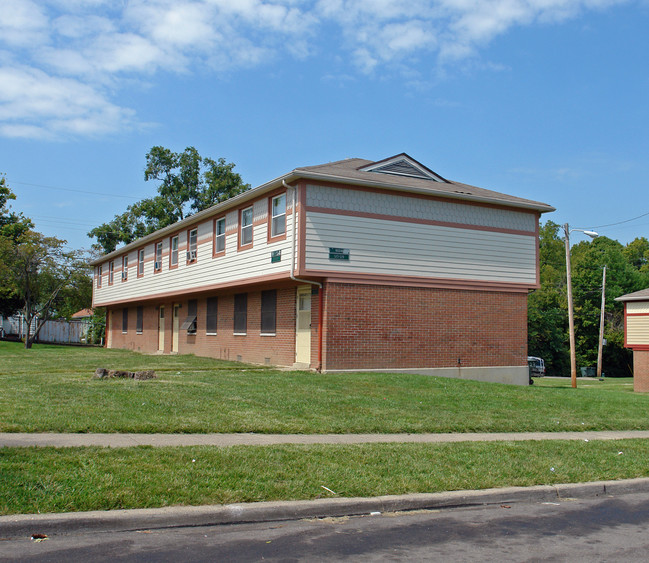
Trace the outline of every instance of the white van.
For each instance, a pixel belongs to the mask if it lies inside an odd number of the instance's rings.
[[[530,372],[530,376],[545,376],[545,366],[543,358],[528,356],[527,360]]]

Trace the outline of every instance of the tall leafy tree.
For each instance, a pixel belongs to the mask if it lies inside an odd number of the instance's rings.
[[[566,298],[565,246],[560,236],[560,226],[549,220],[539,228],[540,288],[529,295],[528,300],[528,355],[543,357],[546,365],[546,373],[560,375],[569,370],[568,320]]]
[[[154,146],[146,156],[146,167],[144,176],[146,181],[158,180],[159,184],[157,188],[158,195],[144,199],[128,207],[124,213],[117,215],[110,221],[91,230],[88,235],[97,239],[98,246],[105,252],[111,252],[121,243],[127,244],[139,238],[234,196],[249,188],[249,184],[244,184],[239,174],[234,172],[235,165],[227,162],[222,158],[215,160],[201,156],[194,147],[188,147],[180,154],[160,146]]]
[[[31,220],[11,210],[10,202],[16,199],[15,194],[10,189],[4,176],[0,174],[0,256],[11,256],[12,250],[17,240],[33,227]],[[0,280],[4,279],[5,283],[0,284],[0,315],[7,316],[11,315],[21,308],[22,302],[13,283],[9,283],[11,276],[7,261],[0,259]]]
[[[30,348],[46,320],[63,315],[67,302],[72,308],[84,304],[81,300],[77,303],[70,299],[71,295],[82,298],[79,290],[84,288],[87,295],[87,286],[86,261],[79,251],[65,251],[66,241],[53,237],[48,237],[33,231],[28,231],[18,237],[12,245],[4,244],[0,249],[0,260],[4,265],[0,275],[0,285],[11,288],[21,304],[21,310],[24,315],[27,325],[35,329],[25,338],[25,348]]]

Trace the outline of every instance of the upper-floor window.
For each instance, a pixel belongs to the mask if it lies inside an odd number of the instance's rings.
[[[282,194],[271,199],[271,237],[275,237],[284,234],[286,231],[286,194]]]
[[[170,268],[176,267],[178,264],[178,247],[179,239],[178,235],[176,235],[170,238]]]
[[[225,251],[225,247],[226,239],[225,237],[226,223],[225,217],[223,217],[215,220],[214,245],[214,255],[226,252]]]
[[[196,228],[189,231],[188,234],[187,260],[187,262],[192,262],[196,261],[197,257],[197,243],[198,237],[197,233],[198,229]]]
[[[114,279],[114,261],[110,261],[109,263],[108,280],[108,284],[112,286]]]
[[[137,273],[138,277],[143,276],[144,274],[144,258],[145,252],[143,248],[138,250],[138,269]]]
[[[161,240],[155,244],[155,256],[154,271],[157,272],[161,271],[162,267],[162,256],[163,244]]]
[[[240,242],[239,246],[244,246],[252,244],[253,240],[253,207],[251,207],[241,210],[240,217]]]
[[[101,288],[102,286],[102,266],[101,264],[98,268],[97,281],[97,288]]]
[[[122,281],[127,281],[128,277],[128,255],[124,255],[122,258]]]

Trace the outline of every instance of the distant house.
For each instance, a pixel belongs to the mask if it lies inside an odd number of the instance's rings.
[[[634,377],[634,392],[649,392],[649,288],[615,298],[624,303],[625,337],[625,347],[632,349],[634,365],[633,373]]]
[[[554,209],[548,205],[447,180],[404,153],[378,162],[355,158],[297,169],[132,243],[92,262],[95,272],[93,307],[107,307],[107,346],[162,353],[188,353],[262,364],[303,367],[324,371],[373,370],[405,371],[524,384],[528,384],[526,308],[528,290],[538,287],[538,227],[540,214]]]

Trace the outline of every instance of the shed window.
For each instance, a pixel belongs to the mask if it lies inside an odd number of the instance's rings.
[[[247,334],[247,294],[235,294],[234,299],[234,334]]]
[[[261,291],[261,334],[275,334],[276,328],[276,312],[277,294],[276,290]]]

